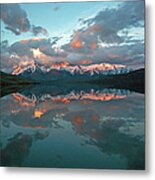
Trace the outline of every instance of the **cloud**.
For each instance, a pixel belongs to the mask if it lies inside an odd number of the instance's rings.
[[[5,72],[10,73],[14,70],[13,69],[19,66],[22,67],[27,66],[25,65],[30,64],[35,61],[45,65],[50,65],[56,62],[61,62],[66,60],[66,58],[67,54],[60,48],[52,47],[52,43],[50,39],[40,38],[31,38],[33,39],[29,39],[18,41],[16,42],[11,45],[9,45],[7,40],[1,42],[0,44],[1,54],[1,58],[0,69]]]
[[[95,27],[93,26],[92,26],[87,29],[89,30],[84,32],[76,31],[74,32],[71,38],[71,42],[70,40],[69,44],[66,44],[62,46],[65,50],[69,52],[84,53],[89,54],[93,52],[91,51],[94,51],[98,46],[98,40],[96,36],[94,36],[95,32],[93,28]],[[93,35],[92,33],[93,31]]]
[[[137,44],[125,45],[117,45],[109,47],[101,47],[94,50],[93,51],[92,53],[85,53],[69,52],[66,58],[68,62],[75,64],[86,64],[95,63],[93,64],[100,63],[121,64],[125,65],[134,69],[141,68],[139,67],[144,67],[144,43],[140,42],[135,43]]]
[[[66,58],[68,62],[75,64],[81,64],[79,63],[85,60],[86,64],[87,64],[89,59],[90,58],[85,55],[86,54],[73,53],[68,53],[67,58]]]
[[[12,54],[10,50],[10,47],[7,40],[5,40],[0,43],[1,55],[0,53],[1,58],[0,69],[5,72],[10,73],[12,72],[12,68],[15,64],[19,62],[19,60],[17,60],[17,58],[12,59],[12,55],[11,57]]]
[[[33,24],[32,29],[32,31],[35,36],[39,34],[42,34],[46,36],[48,35],[48,33],[46,29],[40,26],[34,26]]]
[[[20,4],[1,4],[1,18],[6,25],[8,25],[5,27],[11,31],[16,34],[20,34],[21,32],[25,32],[29,31],[30,27],[30,23],[27,17],[27,16],[26,12],[22,9],[21,8],[19,5]]]
[[[92,61],[95,62],[100,63],[102,62],[114,64],[122,64],[133,68],[137,68],[139,66],[137,65],[145,67],[144,66],[144,43],[142,43],[138,42],[140,43],[129,45],[115,46],[104,48],[100,48],[95,51],[92,57]]]
[[[63,37],[42,38],[38,38],[40,37],[20,41],[16,42],[10,46],[9,46],[7,42],[3,42],[1,45],[3,50],[2,55],[6,65],[7,60],[11,65],[11,59],[15,62],[22,60],[28,61],[29,58],[34,59],[44,64],[51,64],[55,62],[67,61],[74,64],[106,63],[119,64],[126,65],[135,69],[139,68],[144,66],[144,39],[143,34],[137,36],[137,33],[142,32],[138,29],[144,29],[143,25],[144,23],[144,1],[137,1],[135,2],[124,2],[120,4],[117,8],[111,9],[105,9],[99,12],[95,17],[88,19],[82,22],[86,25],[82,28],[74,30],[69,43],[67,43],[59,48],[57,45],[57,41],[58,41]],[[41,33],[46,34],[46,30],[40,26],[33,25],[30,31],[37,35]],[[15,29],[14,33],[18,33],[19,29]]]
[[[19,4],[15,4],[16,3],[12,4],[1,4],[1,15],[0,17],[2,21],[3,21],[6,26],[5,28],[10,31],[16,35],[19,35],[24,32],[32,31],[34,35],[41,33],[45,35],[47,35],[48,34],[46,29],[40,26],[32,26],[27,16],[27,12],[22,9]]]
[[[13,45],[11,45],[10,49],[12,53],[16,53],[17,55],[21,57],[21,56],[25,56],[32,57],[33,54],[30,47],[29,48],[28,44],[24,44],[20,42],[18,42],[14,43]]]
[[[60,36],[58,37],[56,36],[52,37],[51,36],[52,41],[52,45],[56,45],[58,41],[62,39],[64,37]]]
[[[98,48],[99,41],[100,42],[107,44],[120,44],[124,42],[129,42],[133,41],[131,40],[132,36],[129,35],[128,32],[131,28],[135,27],[143,27],[144,19],[144,2],[140,1],[135,1],[137,2],[125,2],[120,4],[117,8],[109,9],[105,9],[99,12],[95,17],[87,19],[88,20],[83,20],[85,27],[77,30],[75,31],[74,32],[69,43],[63,46],[64,49],[70,52],[83,53],[93,53],[91,52]],[[119,33],[120,31],[124,31],[124,34]]]
[[[48,56],[66,57],[66,54],[62,49],[58,48],[53,48],[52,45],[53,47],[53,42],[51,42],[51,39],[41,38],[31,38],[33,39],[25,40],[19,42],[23,48],[26,46],[30,48],[28,49],[35,48],[33,49],[38,49],[43,53]],[[57,38],[58,39],[54,39],[54,43],[57,42],[55,41],[59,39]]]
[[[143,27],[144,19],[144,2],[140,1],[135,1],[137,2],[126,2],[122,3],[116,8],[108,8],[101,11],[94,17],[86,20],[83,20],[84,27],[80,29],[75,31],[72,36],[69,44],[64,46],[65,49],[71,52],[87,53],[91,53],[91,51],[99,47],[98,46],[99,41],[103,43],[110,44],[114,43],[121,44],[121,43],[131,41],[132,35],[131,37],[128,33],[130,28],[136,27]],[[124,34],[119,33],[120,31],[124,31]]]
[[[21,33],[12,27],[5,26],[7,27],[4,28],[12,32],[16,35],[20,35]]]
[[[144,2],[140,1],[135,1],[137,2],[125,2],[118,6],[118,8],[108,9],[101,11],[93,18],[87,19],[89,20],[84,21],[84,24],[88,24],[89,25],[93,24],[95,27],[95,25],[99,27],[99,30],[94,33],[94,36],[99,37],[103,42],[108,43],[120,43],[124,41],[124,37],[122,37],[117,33],[121,30],[132,27],[138,27],[142,26],[142,22],[144,19]],[[89,30],[89,26],[86,30],[84,29],[79,30],[84,33]]]
[[[108,63],[115,63],[127,65],[131,67],[135,67],[139,64],[144,65],[144,42],[143,44],[144,38],[142,33],[141,39],[137,39],[137,34],[140,28],[144,29],[144,1],[137,1],[135,2],[125,2],[121,3],[118,7],[110,9],[108,8],[101,11],[94,17],[81,21],[84,23],[84,27],[76,30],[73,34],[69,43],[62,46],[63,49],[68,53],[68,57],[69,61],[78,62],[86,62],[99,63],[103,62]],[[83,60],[89,60],[87,61],[81,61]]]
[[[64,61],[67,55],[61,48],[52,47],[52,43],[50,39],[42,38],[31,38],[33,39],[29,39],[18,41],[16,42],[11,45],[9,45],[7,40],[3,41],[0,43],[1,53],[1,70],[5,71],[6,72],[12,72],[13,67],[18,65],[19,64],[25,65],[35,60],[36,61],[43,64],[50,65],[53,63],[58,62]]]

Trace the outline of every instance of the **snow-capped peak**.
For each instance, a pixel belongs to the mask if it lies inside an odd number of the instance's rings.
[[[33,73],[37,71],[39,71],[43,73],[47,73],[53,70],[61,71],[65,71],[71,74],[71,75],[80,74],[80,75],[85,74],[90,74],[90,76],[93,76],[95,74],[113,74],[126,73],[130,71],[126,66],[117,64],[111,64],[105,63],[86,65],[74,65],[67,63],[69,62],[64,62],[53,64],[50,66],[45,66],[34,61],[26,64],[21,63],[19,66],[15,67],[12,73],[17,75],[22,74],[25,72]]]

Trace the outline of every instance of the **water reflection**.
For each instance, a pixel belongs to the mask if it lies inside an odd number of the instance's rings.
[[[37,132],[33,135],[25,134],[18,132],[20,133],[18,133],[12,137],[13,138],[8,139],[8,143],[4,149],[3,148],[1,153],[2,157],[2,165],[5,166],[21,166],[22,162],[27,155],[29,154],[30,148],[32,145],[32,143],[40,139],[42,140],[47,137],[49,133],[47,132],[44,133],[44,134]]]
[[[75,89],[69,88],[63,89],[50,86],[52,87],[37,87],[17,93],[10,94],[1,98],[1,115],[2,165],[5,166],[18,166],[51,167],[90,168],[104,168],[127,169],[144,169],[144,95],[131,92],[127,90],[90,88],[91,87]]]

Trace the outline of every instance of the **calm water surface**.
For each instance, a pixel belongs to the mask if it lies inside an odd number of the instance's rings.
[[[4,96],[0,100],[1,122],[1,141],[2,157],[1,162],[2,166],[43,167],[79,168],[128,169],[144,169],[144,98],[144,94],[140,94],[127,90],[105,89],[77,89],[79,90],[70,89],[66,91],[56,90],[53,88],[34,88],[18,93],[14,93]]]

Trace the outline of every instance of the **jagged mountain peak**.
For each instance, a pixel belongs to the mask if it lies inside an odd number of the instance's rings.
[[[41,64],[36,61],[31,61],[33,62],[30,62],[24,66],[21,64],[17,67],[16,67],[12,73],[13,74],[20,75],[28,77],[29,76],[35,75],[36,78],[42,75],[47,75],[47,74],[52,76],[52,78],[55,76],[61,75],[66,77],[66,75],[69,76],[87,76],[103,75],[116,74],[127,73],[131,70],[125,66],[117,64],[100,63],[100,64],[81,65],[76,65],[70,64],[67,62],[62,62],[53,64],[50,66],[46,66]],[[48,79],[50,78],[49,76]]]

